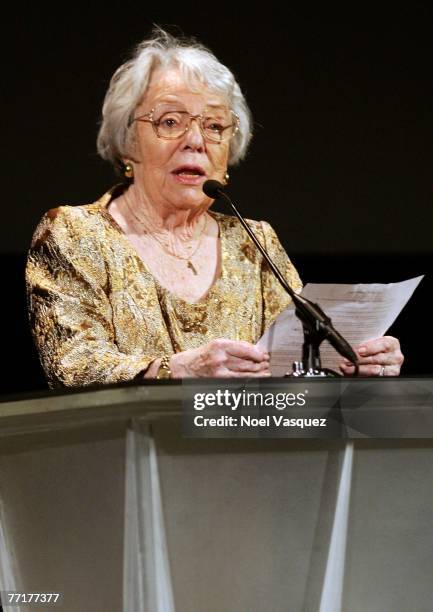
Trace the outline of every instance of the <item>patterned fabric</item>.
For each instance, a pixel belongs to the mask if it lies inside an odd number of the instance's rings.
[[[36,229],[29,252],[26,273],[30,319],[34,339],[50,386],[56,387],[111,383],[131,380],[142,374],[153,360],[160,356],[198,347],[216,338],[237,339],[255,343],[280,312],[289,304],[290,300],[236,218],[209,211],[219,226],[221,253],[221,274],[204,298],[197,303],[189,303],[162,287],[148,269],[126,236],[108,212],[107,206],[117,194],[113,189],[94,204],[79,206],[61,206],[46,213]],[[251,226],[295,291],[301,290],[301,281],[272,228],[265,222],[249,221]]]

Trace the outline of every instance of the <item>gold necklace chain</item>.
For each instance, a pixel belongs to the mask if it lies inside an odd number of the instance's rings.
[[[174,242],[173,233],[168,230],[164,231],[168,238],[163,238],[164,234],[149,222],[145,223],[142,219],[140,219],[133,209],[125,192],[123,195],[126,205],[130,213],[138,224],[144,228],[147,235],[159,245],[167,254],[183,261],[187,261],[187,266],[196,276],[198,273],[191,260],[194,257],[201,245],[205,231],[207,227],[207,216],[205,216],[203,226],[197,238],[197,243],[190,254],[184,255],[179,253]]]

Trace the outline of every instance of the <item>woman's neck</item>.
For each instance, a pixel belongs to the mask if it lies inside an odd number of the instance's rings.
[[[121,214],[125,217],[128,223],[136,226],[139,225],[147,233],[155,234],[174,233],[185,239],[193,239],[197,231],[202,225],[204,221],[202,217],[208,207],[202,207],[195,209],[181,209],[162,205],[158,206],[150,202],[143,189],[134,184],[132,184],[125,190],[120,198],[119,206]]]

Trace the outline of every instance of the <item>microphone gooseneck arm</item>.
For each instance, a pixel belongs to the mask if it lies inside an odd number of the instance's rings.
[[[245,220],[239,212],[232,201],[225,192],[222,184],[215,180],[207,180],[202,187],[205,194],[214,199],[221,197],[228,203],[238,219],[270,267],[273,273],[283,288],[291,297],[295,306],[296,313],[304,327],[304,331],[310,335],[309,341],[317,351],[320,344],[324,339],[328,340],[338,353],[353,363],[355,367],[355,376],[359,370],[357,355],[350,345],[338,331],[333,327],[331,319],[324,313],[320,306],[299,295],[293,290]],[[304,343],[303,360],[311,365],[311,367],[320,369],[320,357],[314,356],[307,342]]]

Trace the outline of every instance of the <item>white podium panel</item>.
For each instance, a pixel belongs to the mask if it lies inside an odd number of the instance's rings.
[[[182,440],[177,429],[157,426],[154,430],[159,456],[162,496],[164,500],[167,541],[171,564],[176,610],[218,612],[243,610],[272,611],[302,610],[307,599],[317,602],[320,597],[339,471],[339,454],[336,449],[329,450],[329,442],[281,440]]]
[[[415,441],[383,441],[356,443],[345,575],[345,593],[343,610],[354,612],[391,612],[409,610],[420,612],[430,612],[433,608],[433,440]]]
[[[86,439],[88,432],[78,430],[65,438],[59,434],[26,441],[25,448],[18,444],[8,452],[1,448],[0,461],[0,491],[2,498],[4,526],[8,539],[16,576],[16,590],[33,593],[46,592],[63,592],[63,610],[122,610],[123,523],[124,493],[124,465],[125,445],[124,436],[112,439],[99,439],[99,432],[94,431],[91,439]],[[12,588],[6,584],[2,588]]]

